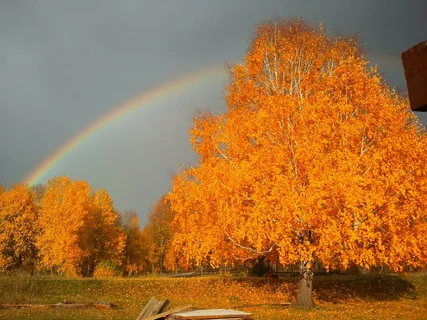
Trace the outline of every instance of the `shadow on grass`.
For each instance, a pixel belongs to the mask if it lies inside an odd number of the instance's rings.
[[[358,299],[365,300],[374,300],[383,301],[398,300],[403,297],[413,299],[417,299],[417,293],[413,284],[408,280],[396,275],[383,275],[347,276],[344,275],[340,276],[330,276],[332,277],[324,276],[314,280],[313,286],[315,298],[320,301],[336,302],[341,301]]]
[[[372,301],[370,300],[385,301],[398,300],[401,298],[416,299],[418,294],[415,287],[412,282],[398,275],[364,275],[344,274],[342,275],[329,275],[315,276],[313,282],[313,295],[316,300],[320,301],[336,303],[353,300],[359,300]],[[294,301],[297,295],[298,277],[294,277],[286,279],[272,279],[250,278],[235,280],[235,281],[244,282],[248,285],[263,290],[268,290],[274,292],[284,290],[289,292],[289,297]]]

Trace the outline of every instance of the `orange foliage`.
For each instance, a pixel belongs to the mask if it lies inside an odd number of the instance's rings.
[[[85,236],[84,242],[87,249],[90,254],[88,261],[90,271],[94,270],[95,265],[101,261],[108,260],[117,265],[121,265],[126,240],[126,236],[119,225],[117,224],[118,216],[114,209],[112,200],[104,188],[100,191],[95,191],[91,198],[92,206],[84,232]]]
[[[49,268],[54,268],[69,275],[77,275],[81,273],[81,268],[82,260],[89,256],[89,252],[85,250],[82,241],[82,236],[86,221],[88,220],[90,212],[90,188],[88,184],[82,181],[74,182],[65,177],[59,177],[49,181],[43,199],[42,197],[39,218],[39,222],[42,232],[37,242],[40,252],[42,265]]]
[[[170,269],[175,267],[174,263],[172,266],[166,261],[168,252],[169,245],[173,232],[171,224],[174,214],[170,207],[169,201],[163,196],[156,203],[153,207],[148,219],[147,225],[144,229],[146,235],[150,239],[151,245],[150,256],[150,260],[154,263],[154,267],[157,271],[164,272],[166,267]]]
[[[36,224],[37,210],[32,193],[28,187],[22,184],[16,184],[10,190],[6,191],[1,186],[0,191],[0,269],[6,270],[10,270],[14,268],[29,268],[32,272],[35,266],[36,260],[36,255],[35,238],[37,231]]]
[[[384,265],[399,271],[406,266],[421,267],[427,263],[427,203],[422,199],[427,190],[426,169],[427,142],[405,100],[389,89],[374,68],[369,69],[355,39],[328,36],[322,26],[313,29],[300,19],[261,24],[257,29],[245,62],[230,68],[230,81],[226,89],[228,111],[223,115],[204,114],[194,118],[194,127],[190,130],[192,147],[200,156],[199,166],[180,171],[173,180],[173,189],[168,198],[175,213],[174,225],[177,231],[173,239],[173,249],[181,253],[188,263],[210,260],[213,265],[261,256],[272,258],[279,257],[282,264],[321,262],[326,269],[347,269],[352,263],[365,267]]]
[[[122,215],[122,222],[124,231],[126,234],[126,244],[124,252],[124,269],[126,274],[131,275],[135,275],[150,269],[151,262],[149,258],[151,248],[151,244],[140,229],[138,217],[135,212],[128,212]]]
[[[37,243],[41,256],[41,262],[44,267],[55,269],[68,275],[75,275],[90,274],[98,262],[108,259],[115,263],[121,263],[125,240],[125,235],[116,223],[118,217],[113,208],[112,200],[104,189],[99,192],[91,193],[90,186],[84,181],[73,181],[66,177],[58,177],[49,181],[42,199],[38,221],[42,232],[38,238]]]

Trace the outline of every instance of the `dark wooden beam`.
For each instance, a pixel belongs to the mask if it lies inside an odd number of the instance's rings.
[[[405,51],[401,54],[405,75],[410,103],[412,111],[427,111],[427,41],[424,41]]]

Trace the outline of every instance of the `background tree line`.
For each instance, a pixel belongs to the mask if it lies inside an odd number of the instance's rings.
[[[87,181],[74,181],[67,177],[56,177],[44,185],[40,184],[33,187],[23,184],[17,184],[6,190],[0,185],[0,271],[5,272],[19,271],[24,272],[49,272],[63,274],[68,276],[117,275],[135,275],[148,272],[166,272],[165,259],[171,234],[170,223],[173,216],[168,203],[163,196],[156,204],[151,211],[146,227],[141,231],[137,214],[131,211],[122,213],[115,209],[111,198],[105,189],[93,191]]]

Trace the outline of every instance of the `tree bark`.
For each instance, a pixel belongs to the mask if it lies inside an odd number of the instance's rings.
[[[310,308],[316,307],[315,306],[312,295],[312,288],[313,272],[311,269],[311,265],[309,268],[307,262],[301,262],[301,277],[298,286],[298,293],[296,302],[293,304],[295,307]]]

